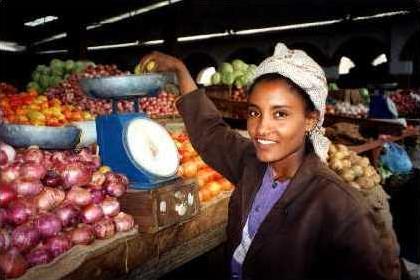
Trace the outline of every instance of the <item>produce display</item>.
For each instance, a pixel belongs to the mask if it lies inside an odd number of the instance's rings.
[[[34,90],[38,92],[43,92],[49,88],[57,86],[71,74],[80,73],[89,65],[95,65],[91,62],[87,61],[76,61],[71,60],[63,61],[59,59],[51,59],[49,66],[43,65],[38,65],[35,70],[32,74],[32,80],[27,86],[27,90]]]
[[[217,72],[213,75],[211,79],[212,85],[224,85],[233,86],[233,85],[237,88],[241,88],[247,85],[250,81],[255,72],[257,66],[252,64],[249,65],[239,59],[234,59],[231,63],[225,62],[220,65]]]
[[[395,104],[397,108],[400,117],[420,118],[420,95],[418,92],[412,91],[398,91],[396,92],[390,96],[391,99]]]
[[[163,91],[162,91],[155,96],[157,97],[143,97],[139,99],[139,103],[141,110],[145,113],[150,117],[165,117],[179,115],[175,105],[176,95]]]
[[[43,95],[38,95],[37,91],[31,90],[27,92],[17,93],[5,93],[0,92],[0,110],[2,113],[2,118],[4,123],[17,124],[28,124],[40,126],[59,126],[73,122],[87,120],[92,120],[93,116],[89,112],[83,111],[71,105],[63,105],[60,100],[48,97]]]
[[[8,95],[9,94],[17,94],[18,92],[17,88],[12,85],[11,85],[7,83],[0,82],[0,94]]]
[[[220,193],[226,191],[231,191],[234,187],[231,183],[220,174],[211,168],[206,164],[204,162],[194,149],[191,144],[188,137],[185,133],[172,133],[172,137],[177,145],[181,158],[181,164],[178,173],[182,178],[196,178],[199,186],[199,196],[200,202],[206,202],[217,196]]]
[[[345,146],[341,144],[336,145],[332,144],[329,149],[328,166],[333,170],[345,180],[351,186],[355,188],[360,190],[365,189],[371,189],[380,184],[381,179],[379,175],[375,169],[370,163],[368,158],[359,156],[354,152],[350,150]]]
[[[112,104],[110,100],[97,99],[91,98],[85,95],[79,83],[82,78],[92,78],[112,76],[122,75],[126,73],[118,69],[116,65],[89,65],[81,74],[73,74],[71,75],[57,86],[49,88],[44,94],[49,97],[58,99],[64,104],[73,105],[80,110],[87,111],[94,116],[99,115],[110,114],[112,111]]]
[[[44,151],[34,147],[18,151],[6,144],[0,143],[0,271],[7,277],[12,278],[20,276],[30,267],[51,262],[55,258],[78,244],[87,245],[98,239],[111,238],[116,232],[129,230],[134,227],[133,217],[120,211],[120,206],[118,199],[126,190],[128,186],[128,180],[124,175],[112,172],[106,167],[100,165],[99,157],[87,148],[78,151]]]
[[[328,104],[326,107],[326,113],[329,114],[342,116],[358,118],[365,118],[368,116],[369,108],[365,105],[361,103],[357,105],[351,105],[350,103],[346,102],[337,102],[334,104]]]

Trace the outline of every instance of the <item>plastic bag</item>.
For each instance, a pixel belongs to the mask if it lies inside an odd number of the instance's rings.
[[[385,143],[384,148],[385,152],[380,158],[381,163],[389,169],[393,173],[409,173],[412,169],[413,165],[406,151],[402,146],[395,143]]]

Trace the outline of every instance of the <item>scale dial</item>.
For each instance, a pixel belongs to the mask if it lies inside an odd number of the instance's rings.
[[[141,118],[136,118],[128,123],[125,130],[125,138],[124,147],[131,160],[139,169],[157,177],[166,178],[174,176],[177,172],[179,165],[179,157],[177,148],[173,140],[165,128],[159,124],[149,119]]]

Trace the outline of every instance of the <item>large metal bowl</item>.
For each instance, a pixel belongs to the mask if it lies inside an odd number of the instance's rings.
[[[0,124],[0,140],[1,140],[17,148],[25,148],[34,145],[38,146],[43,149],[73,149],[79,144],[82,130],[74,126],[56,127],[24,125],[9,124]]]
[[[93,78],[81,79],[80,84],[85,94],[97,98],[107,98],[115,99],[129,97],[149,95],[153,95],[158,90],[162,88],[167,84],[176,84],[177,82],[176,77],[174,73],[149,73],[151,74],[133,75],[111,76],[112,77]]]

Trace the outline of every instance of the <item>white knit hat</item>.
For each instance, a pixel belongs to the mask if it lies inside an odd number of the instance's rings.
[[[275,48],[274,55],[266,59],[258,66],[252,79],[252,83],[260,76],[270,73],[277,73],[288,78],[303,89],[308,94],[316,109],[320,113],[320,117],[314,129],[310,132],[309,137],[313,145],[315,152],[322,161],[326,161],[330,142],[324,135],[324,130],[322,126],[324,118],[325,108],[328,89],[326,78],[323,69],[311,58],[303,50],[290,50],[282,43],[278,43]]]

